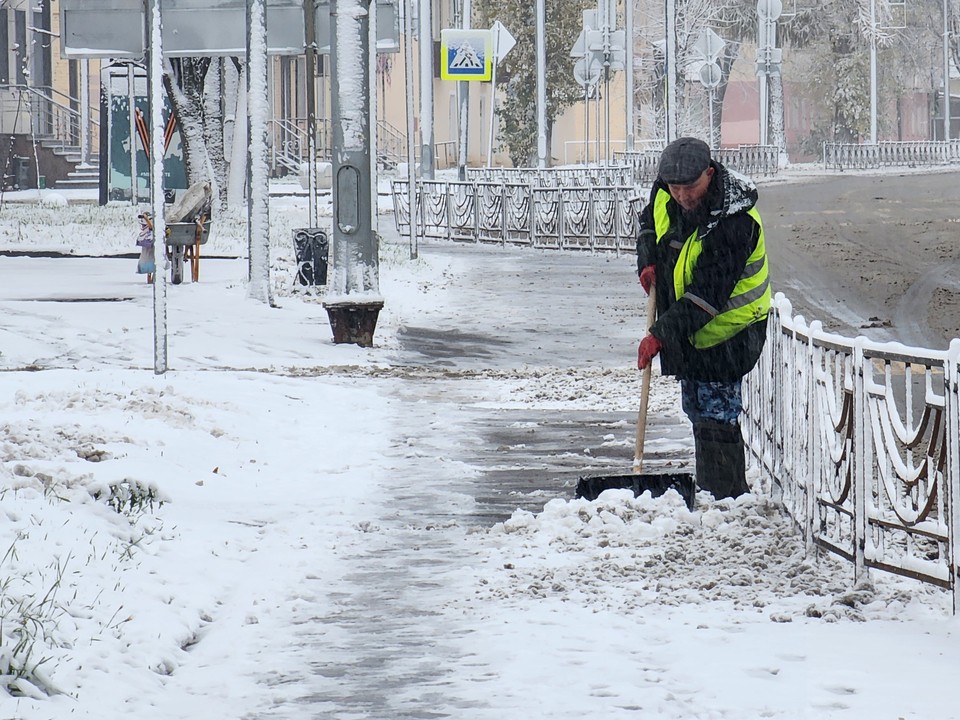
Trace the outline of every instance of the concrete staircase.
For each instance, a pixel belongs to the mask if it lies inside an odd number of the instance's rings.
[[[41,169],[45,173],[46,187],[58,189],[95,189],[99,187],[99,158],[96,153],[85,163],[79,147],[67,145],[54,138],[40,138],[37,147]]]
[[[90,163],[79,162],[75,165],[75,169],[68,173],[67,177],[56,182],[55,187],[58,189],[99,189],[99,159],[95,156]]]

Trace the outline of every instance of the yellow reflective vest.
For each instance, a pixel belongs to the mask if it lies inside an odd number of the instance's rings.
[[[770,309],[771,295],[762,221],[755,207],[747,212],[757,223],[760,231],[755,249],[748,258],[744,269],[725,305],[702,327],[688,339],[696,349],[710,348],[728,340],[745,328],[766,318]],[[692,283],[694,270],[698,258],[702,251],[702,243],[697,229],[684,242],[674,269],[674,284],[675,296],[678,300],[684,296],[688,285]],[[666,204],[671,198],[667,190],[660,189],[655,199],[653,215],[658,245],[671,226]],[[703,307],[703,302],[696,302],[698,306]]]

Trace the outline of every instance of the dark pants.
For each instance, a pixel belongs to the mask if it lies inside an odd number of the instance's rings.
[[[682,409],[695,427],[702,420],[731,425],[737,424],[742,410],[741,381],[727,382],[707,382],[681,379],[681,390]]]
[[[693,425],[696,456],[696,477],[698,487],[711,493],[716,498],[735,497],[750,491],[745,479],[745,461],[743,439],[740,431],[739,416],[742,410],[741,382],[704,382],[689,380],[681,380],[682,409]]]

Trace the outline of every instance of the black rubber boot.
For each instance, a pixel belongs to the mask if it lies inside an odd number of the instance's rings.
[[[750,491],[745,479],[745,464],[744,445],[739,425],[731,425],[710,421],[702,421],[694,425],[694,431],[696,462],[696,478],[699,489],[709,491],[716,499],[727,498],[735,498]]]

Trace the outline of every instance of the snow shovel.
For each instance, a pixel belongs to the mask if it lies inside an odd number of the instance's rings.
[[[689,509],[693,509],[696,489],[694,477],[688,473],[642,474],[647,410],[652,368],[652,362],[643,370],[640,405],[636,430],[634,465],[631,473],[626,474],[579,478],[575,493],[576,497],[593,501],[606,489],[632,489],[636,497],[649,490],[652,497],[659,497],[670,489],[677,490]],[[653,326],[656,316],[656,295],[652,286],[647,305],[648,329]]]

